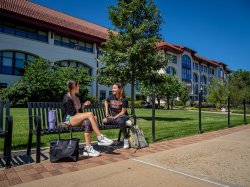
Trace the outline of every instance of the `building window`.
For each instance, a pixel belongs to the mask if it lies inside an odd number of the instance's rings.
[[[35,29],[22,26],[14,24],[9,22],[3,21],[0,20],[0,32],[7,34],[14,35],[19,37],[26,38],[43,42],[47,43],[48,41],[48,32],[42,31]]]
[[[208,67],[204,66],[204,72],[207,73],[207,68]]]
[[[112,95],[112,91],[109,91],[109,95]]]
[[[210,77],[209,82],[210,85],[213,80],[213,77]]]
[[[212,72],[210,67],[208,67],[208,73],[210,76]]]
[[[0,83],[0,89],[5,88],[7,88],[7,83]]]
[[[24,68],[28,61],[30,61],[34,58],[36,58],[32,55],[26,54],[26,53],[10,51],[3,51],[1,52],[0,53],[0,74],[16,75],[21,76],[24,74]]]
[[[199,67],[198,63],[195,63],[195,70],[198,70],[199,68]]]
[[[171,54],[165,53],[165,55],[169,60],[170,58],[169,63],[171,63],[177,64],[177,56]]]
[[[203,65],[200,64],[200,71],[203,72]]]
[[[166,73],[174,76],[176,75],[176,71],[173,67],[169,66],[168,68],[167,66]]]
[[[212,75],[215,75],[215,71],[216,70],[212,69]]]
[[[202,76],[201,77],[201,87],[203,91],[203,95],[207,95],[207,85],[206,87],[207,83],[207,79],[204,75]],[[204,100],[204,99],[203,98],[203,100]]]
[[[87,70],[89,75],[91,76],[92,74],[92,68],[80,62],[71,60],[62,60],[64,61],[59,61],[55,62],[55,64],[60,66],[61,67],[72,67],[79,68],[83,68]]]
[[[217,71],[217,77],[218,77],[222,78],[223,76],[223,72],[222,68],[218,68]]]
[[[194,95],[198,95],[198,84],[194,84],[193,87],[193,91]]]
[[[190,83],[191,81],[191,60],[189,56],[187,55],[183,55],[182,58],[182,80],[185,82]]]
[[[195,73],[193,73],[193,81],[194,83],[198,83],[199,79],[198,81],[198,75]]]
[[[104,90],[100,90],[100,100],[102,100],[106,99],[106,91]]]
[[[177,64],[177,56],[173,55],[172,56],[172,63]]]
[[[83,51],[92,52],[93,54],[93,43],[90,43],[86,42],[73,39],[69,38],[59,35],[56,34],[55,36],[54,45],[63,46],[65,47],[74,49]]]

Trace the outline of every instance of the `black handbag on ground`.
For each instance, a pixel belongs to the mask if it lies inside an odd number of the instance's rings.
[[[72,138],[72,127],[70,130],[70,139],[60,139],[60,130],[58,130],[58,132],[59,138],[54,140],[50,141],[50,151],[49,153],[51,162],[55,162],[66,161],[64,162],[73,161],[77,161],[79,157],[79,143],[80,139],[76,138]]]

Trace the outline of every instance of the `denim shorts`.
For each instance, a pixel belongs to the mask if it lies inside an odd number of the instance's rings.
[[[69,122],[71,118],[71,116],[69,115],[66,116],[66,121]]]

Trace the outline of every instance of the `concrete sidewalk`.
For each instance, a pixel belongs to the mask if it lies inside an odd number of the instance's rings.
[[[0,186],[9,186],[13,185],[24,186],[44,186],[48,185],[55,186],[129,186],[198,186],[237,186],[250,186],[249,175],[250,177],[250,164],[248,164],[250,159],[250,146],[249,142],[250,132],[250,125],[244,125],[236,127],[178,139],[151,144],[150,147],[139,150],[128,149],[128,150],[118,149],[111,153],[107,152],[103,153],[102,156],[95,158],[83,158],[74,163],[55,163],[53,164],[48,161],[44,161],[39,164],[33,164],[7,169],[0,169]]]

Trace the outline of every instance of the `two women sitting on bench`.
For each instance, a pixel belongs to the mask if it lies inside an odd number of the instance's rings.
[[[63,119],[64,123],[70,126],[74,127],[78,126],[83,125],[85,129],[85,137],[86,145],[84,150],[83,155],[88,156],[99,156],[101,152],[95,151],[91,145],[92,131],[94,131],[97,136],[98,141],[98,145],[103,146],[108,146],[113,144],[113,140],[110,139],[106,137],[102,134],[101,133],[98,127],[96,119],[92,112],[84,112],[83,114],[83,108],[91,104],[89,101],[85,102],[82,107],[78,96],[76,94],[80,93],[79,92],[79,88],[78,81],[76,80],[69,80],[67,83],[68,93],[64,95],[63,102]]]

